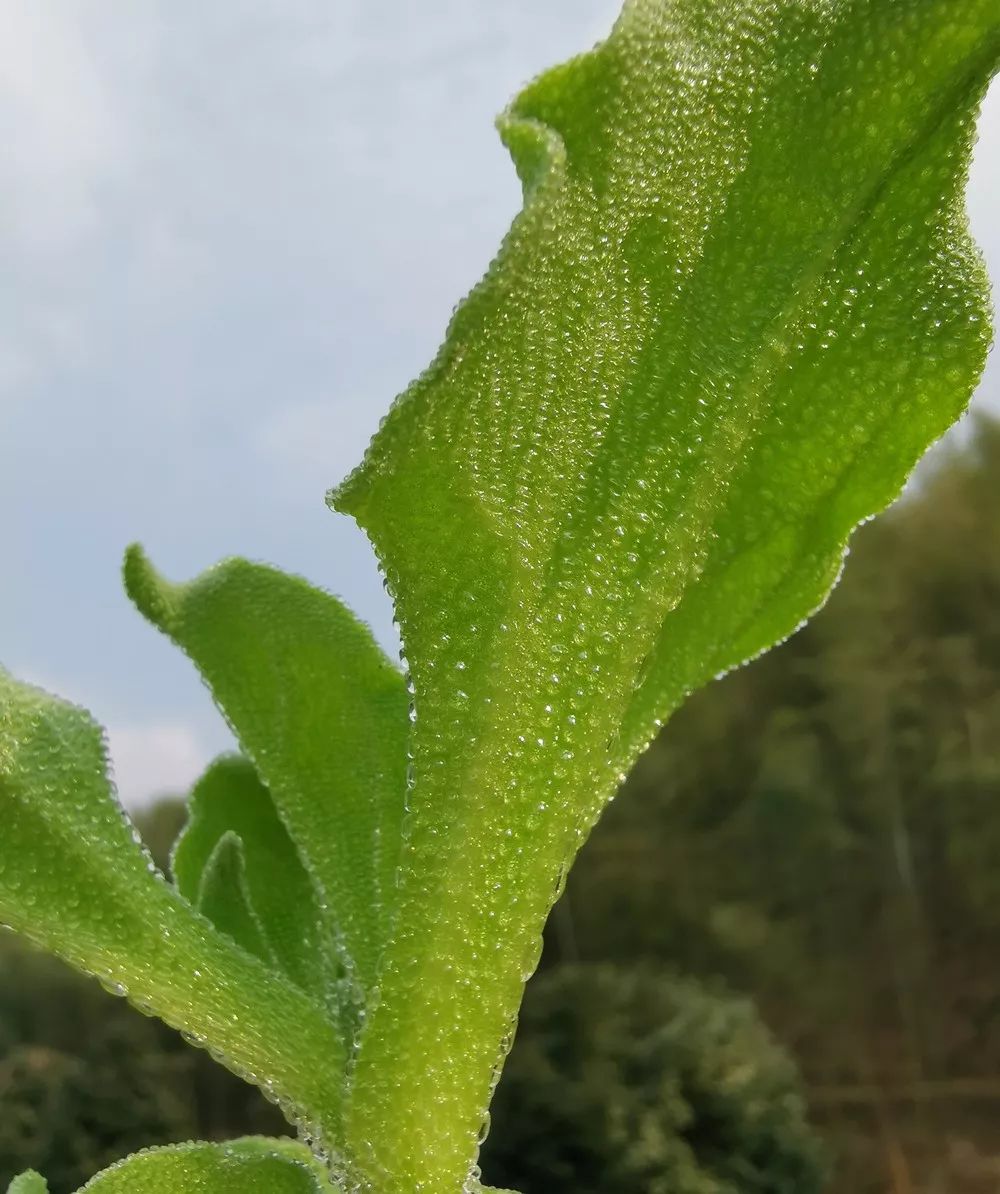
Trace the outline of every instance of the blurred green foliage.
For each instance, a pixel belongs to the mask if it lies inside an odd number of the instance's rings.
[[[825,1173],[814,1133],[806,1124],[796,1069],[761,1023],[751,1003],[654,970],[605,966],[557,966],[530,983],[520,1018],[519,1041],[511,1056],[492,1109],[492,1130],[482,1156],[483,1173],[492,1183],[554,1194],[819,1194]]]
[[[819,1179],[788,1064],[744,1003],[663,974],[664,965],[750,993],[815,1090],[835,1083],[901,1083],[992,1076],[1000,1069],[1000,505],[1000,423],[980,418],[964,447],[940,455],[893,511],[858,534],[843,581],[820,616],[784,646],[695,696],[675,715],[586,845],[549,926],[542,971],[530,986],[518,1037],[497,1097],[484,1166],[487,1179],[527,1191],[810,1194]],[[283,1119],[262,1097],[175,1036],[53,960],[0,935],[0,1187],[28,1165],[47,1173],[53,1194],[71,1190],[104,1165],[134,1148],[172,1141],[288,1131]],[[183,819],[183,805],[168,799],[142,816],[141,830],[162,867]],[[875,1166],[871,1185],[837,1175],[835,1191],[886,1190]],[[849,1130],[876,1136],[870,1121],[856,1116]]]

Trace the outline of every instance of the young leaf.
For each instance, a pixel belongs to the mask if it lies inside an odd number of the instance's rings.
[[[193,1143],[150,1149],[129,1157],[99,1174],[85,1185],[78,1194],[238,1194],[332,1194],[333,1188],[306,1150],[290,1141],[284,1142],[250,1138],[228,1144]]]
[[[214,761],[194,787],[189,800],[189,818],[174,848],[170,866],[179,891],[192,903],[197,903],[206,867],[221,839],[228,833],[237,835],[242,849],[247,902],[255,919],[259,921],[268,952],[292,981],[326,1001],[335,985],[334,961],[318,929],[322,919],[315,890],[266,787],[261,783],[251,763],[239,756],[227,755]]]
[[[264,934],[263,928],[252,907],[248,893],[242,840],[230,830],[220,838],[210,856],[202,873],[196,905],[199,911],[230,939],[270,966],[275,966],[275,959]]]
[[[984,276],[961,207],[975,108],[1000,55],[1000,5],[991,0],[630,0],[606,43],[527,87],[499,123],[524,185],[525,205],[488,274],[457,312],[436,361],[393,408],[360,467],[330,499],[370,533],[393,591],[415,689],[414,774],[396,928],[356,1065],[348,1127],[360,1168],[386,1191],[458,1191],[474,1160],[477,1138],[525,978],[536,962],[541,926],[575,850],[639,752],[686,693],[790,633],[822,600],[837,575],[851,528],[892,499],[920,454],[962,410],[980,373],[989,337]]]
[[[328,1139],[336,1133],[345,1055],[344,1042],[326,1018],[323,1009],[292,984],[237,947],[197,913],[156,870],[110,790],[101,730],[84,711],[16,681],[0,668],[0,823],[3,827],[3,849],[0,853],[0,920],[205,1045],[308,1122],[311,1131]]]
[[[228,560],[187,585],[171,585],[156,573],[138,547],[132,547],[125,560],[125,587],[140,611],[193,659],[266,785],[331,918],[330,929],[363,992],[369,988],[392,914],[406,778],[407,693],[401,673],[387,661],[367,629],[335,598],[277,570],[241,560]]]
[[[8,1187],[7,1194],[48,1194],[48,1186],[44,1178],[35,1171],[28,1170],[14,1178]]]

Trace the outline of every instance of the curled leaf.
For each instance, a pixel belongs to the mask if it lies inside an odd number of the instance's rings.
[[[249,915],[259,923],[263,951],[291,980],[323,1001],[332,997],[335,973],[329,946],[321,931],[322,919],[317,894],[266,787],[260,781],[252,764],[241,756],[227,755],[215,760],[197,782],[189,798],[189,818],[174,848],[170,865],[178,888],[191,902],[197,902],[205,881],[205,871],[224,836],[233,835],[239,840],[244,894],[233,893],[237,903],[245,901]],[[213,922],[216,917],[203,908]]]
[[[229,830],[220,838],[208,859],[200,879],[197,907],[218,929],[248,952],[258,957],[269,966],[275,964],[275,959],[265,936],[262,924],[252,907],[248,890],[244,850],[241,839]]]

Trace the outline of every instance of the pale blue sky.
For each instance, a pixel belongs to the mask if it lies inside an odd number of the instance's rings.
[[[0,0],[0,361],[0,499],[5,510],[7,579],[0,593],[0,659],[20,674],[86,704],[109,728],[121,794],[130,803],[187,783],[228,738],[191,666],[133,612],[120,590],[122,547],[139,538],[165,573],[180,580],[235,552],[277,563],[339,593],[393,646],[391,613],[366,542],[350,521],[327,512],[323,492],[355,463],[393,396],[431,359],[455,301],[477,280],[519,204],[519,186],[490,122],[509,97],[538,70],[594,43],[610,26],[618,6],[613,0],[261,0],[211,5],[164,0]],[[995,278],[1000,278],[1000,93],[994,88],[983,124],[970,195],[972,219]],[[981,393],[1000,395],[1000,368],[994,360]]]

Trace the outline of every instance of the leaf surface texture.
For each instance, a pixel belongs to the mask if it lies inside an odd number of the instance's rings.
[[[525,204],[487,275],[458,310],[436,360],[397,402],[358,469],[332,496],[372,537],[393,593],[415,690],[414,768],[397,925],[358,1059],[349,1121],[363,1167],[388,1191],[458,1191],[471,1164],[500,1058],[487,1043],[508,1039],[524,980],[536,964],[541,926],[575,851],[643,747],[687,693],[787,635],[826,598],[854,525],[891,502],[920,455],[963,410],[981,370],[990,336],[984,271],[969,238],[961,201],[976,108],[1000,53],[1000,5],[987,0],[631,0],[606,43],[529,85],[499,122],[524,186]],[[376,1125],[403,1123],[405,1148],[390,1152]],[[421,1097],[431,1071],[435,1098]]]
[[[356,982],[359,1002],[369,990],[393,914],[407,763],[408,697],[401,673],[386,659],[367,629],[334,597],[276,569],[236,559],[222,563],[188,584],[172,585],[157,574],[137,547],[126,556],[125,579],[129,594],[146,617],[182,648],[196,664],[269,792],[317,890],[328,935]]]

